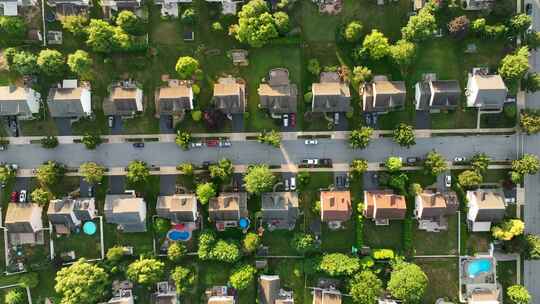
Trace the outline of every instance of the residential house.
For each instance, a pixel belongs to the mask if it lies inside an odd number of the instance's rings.
[[[142,0],[104,0],[102,1],[101,2],[101,7],[103,8],[105,12],[105,16],[109,18],[112,14],[112,12],[119,12],[123,10],[128,10],[134,12],[142,6]]]
[[[218,197],[210,199],[208,210],[210,220],[216,223],[217,230],[223,230],[230,227],[237,227],[240,218],[248,218],[247,199],[247,193],[243,192],[235,192],[233,193],[221,193]]]
[[[293,292],[281,289],[280,283],[280,279],[279,275],[261,275],[258,280],[259,297],[259,304],[294,304]]]
[[[502,289],[492,286],[488,288],[479,288],[470,292],[466,302],[469,304],[497,304],[501,303],[502,295]]]
[[[88,13],[88,9],[93,6],[92,1],[88,0],[47,0],[47,5],[53,8],[55,12],[57,18],[62,18],[63,16],[80,15],[85,15]]]
[[[467,101],[467,107],[475,107],[484,110],[501,110],[506,99],[508,90],[503,80],[500,75],[489,75],[485,69],[474,69],[473,73],[469,74],[468,78],[466,91],[465,93]]]
[[[8,203],[8,206],[5,218],[4,224],[7,230],[10,245],[17,245],[43,243],[43,237],[42,232],[43,228],[43,224],[41,216],[42,214],[42,207],[34,203]]]
[[[433,112],[439,112],[442,110],[451,110],[456,109],[459,105],[461,95],[461,91],[458,80],[434,80],[428,79],[415,84],[415,93],[416,109]]]
[[[297,99],[298,91],[296,85],[290,82],[288,69],[279,68],[277,69],[272,69],[269,73],[267,83],[261,83],[258,89],[258,93],[260,98],[260,107],[268,110],[273,118],[281,118],[281,114],[293,113],[297,113]]]
[[[291,230],[295,228],[296,221],[299,215],[299,207],[298,194],[295,192],[270,192],[262,194],[262,205],[261,209],[262,215],[262,221],[268,225],[269,229],[287,229]]]
[[[384,76],[375,76],[374,80],[370,83],[365,84],[362,89],[363,101],[363,112],[382,113],[386,113],[395,110],[399,110],[404,108],[406,99],[406,89],[404,81],[390,81]]]
[[[389,220],[404,220],[407,211],[405,197],[401,195],[394,194],[392,190],[372,190],[370,191],[364,191],[364,216],[367,218],[373,219],[377,225],[389,225]]]
[[[504,218],[506,209],[503,196],[498,192],[491,190],[476,190],[474,191],[467,191],[466,196],[468,204],[468,212],[467,217],[470,229],[475,232],[486,232],[491,230],[491,224],[501,222]]]
[[[330,289],[316,288],[313,293],[313,304],[341,304],[342,302],[342,297],[340,291],[336,289]]]
[[[177,80],[169,80],[168,85],[159,88],[155,98],[156,108],[156,112],[160,115],[181,115],[187,110],[193,110],[194,106],[193,104],[194,96],[191,84],[181,83]]]
[[[19,14],[18,10],[20,6],[21,7],[36,6],[38,2],[34,0],[1,0],[0,3],[0,16],[18,16]]]
[[[156,304],[180,304],[179,296],[176,291],[176,288],[174,283],[170,281],[165,281],[159,282],[157,284],[156,292],[152,294],[151,299],[151,303]]]
[[[349,191],[320,191],[320,207],[321,221],[327,223],[328,223],[329,227],[335,229],[341,227],[342,222],[348,221],[352,214],[351,200],[351,196]]]
[[[131,81],[121,81],[121,82],[114,84],[110,87],[110,96],[103,101],[103,108],[105,115],[113,116],[131,117],[144,111],[143,106],[143,91],[137,85],[137,84]]]
[[[107,223],[118,225],[118,229],[128,233],[133,232],[146,232],[146,204],[143,198],[136,197],[134,192],[130,193],[122,194],[110,194],[106,195],[104,209],[105,216]]]
[[[495,0],[465,0],[463,6],[465,10],[488,10],[492,8],[495,2]]]
[[[156,212],[159,217],[170,219],[169,220],[174,223],[191,222],[196,222],[198,218],[197,204],[197,200],[195,194],[173,194],[175,195],[163,196],[159,196],[157,200],[156,208]]]
[[[444,193],[429,191],[426,190],[415,196],[415,209],[414,214],[419,222],[419,229],[429,231],[433,231],[446,230],[448,227],[448,222],[446,217],[455,214],[459,207],[459,203],[455,192],[448,192]]]
[[[120,289],[113,293],[113,297],[106,303],[110,304],[133,304],[135,303],[133,293],[131,289]]]
[[[84,222],[93,220],[97,215],[97,210],[95,207],[95,198],[86,198],[78,199],[64,198],[50,201],[47,213],[49,222],[54,225],[55,231],[60,234],[68,234],[79,226]]]
[[[235,290],[230,287],[224,286],[214,286],[206,290],[205,293],[208,299],[207,304],[236,304],[237,302],[234,296]]]
[[[56,118],[69,118],[73,120],[76,120],[83,117],[87,117],[92,114],[91,99],[91,91],[90,84],[86,82],[81,82],[77,80],[65,80],[57,86],[50,89],[47,101],[47,103],[51,117]]]
[[[214,84],[213,102],[216,108],[221,110],[224,114],[237,114],[245,112],[246,106],[245,85],[241,83],[233,77],[228,77],[224,78],[220,78],[216,84]]]
[[[341,80],[340,76],[336,73],[324,72],[321,73],[320,82],[312,84],[312,111],[315,112],[327,113],[342,112],[348,112],[353,111],[350,102],[351,96],[349,86]]]
[[[30,88],[15,86],[0,86],[0,116],[17,116],[18,119],[32,119],[34,114],[39,113],[41,95],[39,93]]]
[[[240,5],[241,6],[244,2],[240,0],[205,0],[208,2],[221,3],[222,7],[222,14],[227,15],[236,15],[238,5]]]

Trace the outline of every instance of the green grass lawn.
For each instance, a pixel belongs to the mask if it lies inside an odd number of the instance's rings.
[[[506,289],[511,286],[520,283],[517,280],[517,261],[498,261],[496,266],[497,272],[497,278],[498,282],[502,285],[503,293],[504,291],[503,298],[507,301],[506,294]]]
[[[294,236],[295,232],[299,232],[302,230],[300,226],[301,220],[297,222],[296,230],[294,231],[282,230],[266,231],[263,236],[262,240],[262,244],[269,247],[269,254],[276,256],[294,256],[298,255],[298,254],[291,245],[291,242]]]
[[[364,222],[364,244],[374,249],[379,248],[384,248],[391,249],[399,251],[402,247],[403,221],[391,221],[389,226],[377,226],[372,220],[366,219]]]
[[[322,241],[321,247],[323,251],[328,252],[335,252],[350,253],[353,245],[355,245],[356,239],[355,223],[354,218],[344,223],[342,228],[338,230],[333,230],[329,229],[327,225],[323,224],[322,229],[321,241]]]
[[[421,259],[423,260],[416,259],[415,263],[419,265],[428,277],[428,286],[422,303],[435,303],[436,299],[440,298],[444,298],[455,303],[458,303],[459,293],[459,283],[458,279],[459,275],[458,264],[457,258],[451,258],[449,259],[441,259],[437,260],[433,259]]]
[[[77,233],[73,233],[67,236],[53,236],[53,240],[55,252],[55,255],[60,256],[61,253],[67,252],[72,250],[75,251],[76,259],[82,258],[83,257],[87,259],[96,259],[101,257],[100,229],[99,218],[94,221],[98,229],[95,234],[91,236],[85,234],[81,231]]]
[[[450,111],[446,113],[432,113],[431,117],[432,129],[444,129],[467,128],[476,128],[477,112],[474,110],[467,109],[465,110],[459,110],[454,111]]]
[[[304,288],[304,266],[302,260],[292,259],[273,259],[269,261],[269,274],[276,274],[280,276],[281,282],[281,288],[288,290],[292,290],[295,302],[296,303],[312,303],[307,301],[304,298],[305,289]]]
[[[458,246],[458,235],[457,237],[458,229],[458,225],[457,215],[448,217],[448,230],[435,233],[436,232],[427,232],[419,229],[416,220],[413,225],[413,244],[415,252],[415,255],[449,255],[458,254],[457,250]]]
[[[19,125],[21,133],[21,136],[37,136],[54,135],[54,136],[58,135],[58,131],[54,121],[52,118],[48,118],[45,120],[38,119],[34,120],[23,120],[19,121]]]
[[[488,232],[469,232],[469,234],[467,242],[467,252],[471,255],[478,253],[484,253],[488,252],[489,248],[489,244],[491,241],[491,234]]]

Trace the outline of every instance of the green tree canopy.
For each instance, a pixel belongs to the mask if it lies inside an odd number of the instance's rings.
[[[295,233],[295,234],[291,242],[292,242],[292,247],[300,254],[305,254],[315,252],[319,250],[319,247],[313,235],[304,233]]]
[[[93,162],[86,162],[80,165],[79,171],[84,180],[90,184],[96,184],[100,182],[105,174],[105,168]]]
[[[85,51],[81,50],[78,50],[73,53],[68,55],[67,64],[71,71],[76,74],[83,79],[89,79],[91,74],[93,62],[89,54]]]
[[[185,150],[189,149],[189,144],[190,144],[192,140],[192,136],[190,132],[188,131],[182,130],[178,130],[176,135],[175,142],[178,146],[184,150]]]
[[[109,53],[115,50],[121,50],[129,48],[131,45],[131,41],[130,37],[122,28],[116,27],[101,19],[91,19],[88,27],[86,28],[87,36],[86,44],[95,52],[102,53]]]
[[[82,304],[93,304],[100,301],[109,289],[109,281],[107,273],[100,267],[96,264],[91,264],[82,259],[69,266],[61,269],[56,273],[56,279],[55,290],[61,297],[61,304],[71,304],[75,303]]]
[[[281,143],[281,133],[275,130],[271,130],[270,132],[262,131],[258,136],[258,140],[259,142],[268,144],[275,147],[279,147]]]
[[[231,286],[238,290],[242,290],[247,288],[253,281],[256,273],[256,269],[250,265],[242,265],[234,270],[229,279]]]
[[[197,197],[200,203],[204,205],[208,203],[210,199],[216,197],[217,194],[216,191],[214,184],[210,182],[199,184],[198,183],[196,190]]]
[[[48,149],[52,149],[57,147],[59,143],[58,138],[55,136],[47,136],[45,137],[44,137],[40,140],[41,144],[42,147]]]
[[[416,45],[413,43],[402,39],[397,41],[394,45],[390,46],[390,55],[393,60],[400,66],[404,68],[408,66],[413,62],[416,52]]]
[[[517,236],[523,234],[525,226],[524,222],[519,219],[507,219],[501,223],[496,226],[492,227],[491,231],[494,238],[499,240],[508,241]]]
[[[175,68],[176,72],[177,72],[180,79],[191,79],[200,68],[199,66],[199,62],[194,58],[189,56],[183,56],[178,59]]]
[[[512,168],[514,175],[512,175],[512,180],[517,183],[522,181],[524,175],[529,174],[536,174],[540,169],[540,162],[537,156],[532,154],[526,154],[520,159],[512,161]]]
[[[65,170],[63,166],[53,161],[49,161],[37,168],[36,173],[36,178],[39,184],[45,187],[49,188],[59,183],[63,176],[64,176]]]
[[[171,278],[175,285],[177,294],[181,295],[184,294],[192,288],[196,278],[195,273],[192,269],[180,266],[174,268],[171,274]]]
[[[244,180],[246,191],[253,194],[259,194],[263,192],[271,190],[272,186],[275,184],[276,178],[272,173],[267,165],[254,165],[249,167],[245,176],[244,175]]]
[[[408,148],[416,143],[415,140],[415,135],[414,130],[412,126],[405,123],[400,123],[393,131],[393,136],[394,142],[398,143],[401,146],[403,146]]]
[[[126,10],[121,10],[116,19],[116,24],[126,32],[132,34],[138,34],[141,30],[142,26],[142,22],[139,17],[136,16],[132,11]]]
[[[99,134],[88,134],[88,133],[84,135],[82,139],[82,142],[88,150],[94,150],[99,145],[103,142],[103,140],[100,136]]]
[[[58,50],[45,49],[40,52],[37,59],[37,63],[41,71],[47,75],[53,77],[61,77],[65,70],[65,59],[63,55]]]
[[[127,277],[134,282],[143,285],[150,286],[155,284],[163,279],[164,273],[165,264],[157,259],[151,258],[145,258],[141,256],[139,259],[131,263],[128,267],[126,273]]]
[[[219,164],[210,165],[208,169],[209,169],[210,175],[213,179],[217,179],[221,181],[225,181],[229,179],[233,173],[233,168],[234,170],[232,163],[229,159],[223,158],[217,163]]]
[[[529,51],[526,46],[520,48],[513,54],[509,54],[504,57],[501,61],[498,71],[502,78],[509,81],[517,81],[522,79],[525,75],[529,69],[529,61],[528,63]]]
[[[32,75],[37,74],[38,70],[37,60],[37,56],[29,52],[23,51],[16,53],[13,57],[13,69],[22,75]]]
[[[324,254],[318,267],[319,270],[324,272],[331,276],[351,275],[357,272],[360,268],[360,262],[358,258],[349,256],[341,253]]]
[[[308,60],[307,70],[313,75],[317,76],[320,74],[321,70],[320,64],[318,60],[315,58],[313,58]]]
[[[256,251],[259,246],[261,242],[260,238],[256,233],[250,232],[245,235],[245,236],[242,243],[243,247],[243,250],[247,253],[251,254],[252,253]]]
[[[41,188],[37,187],[39,188],[36,188],[32,191],[31,196],[32,201],[36,203],[41,206],[46,206],[54,197],[52,193],[46,189]]]
[[[290,29],[289,18],[288,14],[282,11],[278,11],[273,14],[274,21],[277,29],[279,33],[283,35],[289,32]]]
[[[15,44],[24,39],[26,34],[27,28],[26,24],[23,18],[16,16],[0,16],[0,45]]]
[[[178,242],[172,242],[174,243],[170,244],[167,250],[167,256],[170,261],[175,262],[175,263],[180,261],[186,254],[187,250],[186,246]]]
[[[350,170],[351,174],[354,178],[358,178],[362,176],[362,174],[366,172],[368,169],[368,163],[366,160],[362,159],[356,159],[351,162],[350,166]]]
[[[124,250],[122,246],[115,246],[108,249],[106,255],[107,260],[110,261],[115,264],[121,261],[124,257]]]
[[[351,148],[355,149],[359,148],[361,149],[365,149],[368,145],[370,140],[373,133],[373,129],[369,127],[362,126],[361,128],[352,130],[349,136],[349,144]]]
[[[443,156],[435,151],[430,151],[426,156],[424,163],[424,171],[428,174],[430,174],[434,176],[437,176],[442,173],[448,169],[448,166]]]
[[[351,42],[351,43],[359,41],[361,37],[363,28],[362,24],[358,21],[352,21],[347,24],[347,25],[344,30],[343,34],[346,41]]]
[[[349,292],[353,299],[355,304],[371,304],[376,303],[382,294],[383,290],[383,286],[382,281],[378,278],[376,274],[369,270],[364,270],[353,277],[349,282]]]
[[[387,288],[391,295],[397,299],[401,300],[405,303],[420,303],[422,300],[428,283],[428,279],[426,275],[419,266],[411,263],[403,262],[398,262],[393,265],[393,270],[388,283]]]
[[[178,169],[181,173],[181,174],[189,176],[193,176],[194,172],[194,167],[192,163],[184,162],[186,163],[182,163],[177,166],[177,171]]]
[[[81,14],[82,15],[70,15],[61,17],[60,20],[62,24],[62,28],[71,33],[75,36],[81,38],[85,36],[86,34],[86,28],[88,25],[89,21],[87,17]]]
[[[515,15],[510,19],[509,23],[510,29],[514,34],[519,35],[525,33],[525,31],[529,28],[532,23],[532,18],[526,14],[522,13],[520,14]]]
[[[533,260],[540,259],[540,236],[538,235],[537,235],[530,234],[526,236],[527,247],[526,250],[526,257]]]
[[[211,259],[228,263],[234,263],[238,261],[241,257],[241,253],[239,248],[236,244],[231,242],[227,242],[223,240],[218,240],[215,244],[210,253]]]
[[[371,81],[373,77],[372,72],[369,68],[361,66],[357,66],[353,68],[352,77],[352,81],[353,85],[357,87],[362,85],[367,82]]]
[[[368,55],[368,57],[374,60],[378,60],[388,55],[390,51],[390,45],[387,38],[384,35],[384,34],[375,29],[373,29],[370,34],[366,35],[363,42],[362,46],[364,51],[363,52]]]
[[[146,163],[142,161],[137,160],[133,160],[135,161],[130,162],[127,168],[126,178],[128,182],[128,183],[135,184],[139,184],[139,185],[144,183],[148,180],[150,176],[150,172],[148,167]]]
[[[410,41],[420,41],[428,39],[432,37],[437,29],[437,24],[436,19],[429,7],[425,6],[427,7],[422,8],[417,15],[410,16],[407,25],[401,29],[403,39]]]
[[[5,295],[5,296],[4,300],[5,304],[22,304],[27,302],[26,297],[23,293],[21,289],[17,288],[18,289],[10,289]]]
[[[528,291],[524,286],[520,285],[512,285],[507,288],[506,293],[510,302],[514,304],[528,304],[532,301],[532,297]]]
[[[490,162],[490,158],[487,154],[483,153],[477,153],[472,157],[470,162],[473,169],[478,172],[483,173],[487,171]]]
[[[403,165],[402,160],[402,159],[403,158],[399,157],[392,156],[386,159],[385,166],[389,172],[395,172],[400,171]]]
[[[483,179],[482,175],[477,171],[473,170],[465,170],[458,175],[458,182],[462,187],[466,189],[475,188],[479,186],[482,183]]]
[[[7,165],[0,165],[0,184],[6,184],[10,181],[15,177],[15,172]]]

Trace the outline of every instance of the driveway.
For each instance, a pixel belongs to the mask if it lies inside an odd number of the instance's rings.
[[[334,124],[334,131],[348,131],[348,120],[345,113],[338,113],[339,117],[338,122],[338,124]]]
[[[176,190],[176,181],[177,175],[160,175],[160,195],[171,195],[175,194]]]
[[[121,194],[125,193],[125,185],[126,181],[125,180],[125,176],[109,176],[109,189],[108,193],[113,194]]]
[[[81,177],[80,180],[80,196],[83,197],[92,197],[96,194],[90,195],[90,189],[92,186]]]
[[[113,126],[111,129],[111,134],[114,135],[119,135],[123,134],[123,129],[124,131],[123,125],[123,121],[121,117],[121,116],[116,115],[118,116],[114,116],[114,119]]]
[[[363,174],[363,188],[366,190],[376,190],[380,188],[378,184],[377,177],[377,172],[372,171],[368,171]]]
[[[418,129],[430,129],[431,127],[431,119],[430,112],[428,111],[416,111],[415,120],[415,128]]]
[[[338,171],[334,172],[334,177],[333,184],[337,190],[345,190],[349,188],[347,187],[346,186],[346,180],[348,177],[348,172],[336,172]]]
[[[242,113],[238,114],[232,114],[232,131],[235,132],[243,132],[244,130],[244,118]]]
[[[54,121],[57,128],[60,136],[68,136],[72,135],[71,120],[68,118],[54,118]]]
[[[3,128],[8,136],[11,137],[18,137],[20,132],[18,126],[18,122],[16,118],[14,117],[10,118],[6,117],[2,117],[0,121],[0,128]],[[10,123],[10,121],[12,121],[14,120],[17,127],[13,129],[9,127]]]
[[[172,120],[172,116],[170,115],[160,115],[159,125],[160,127],[160,133],[163,134],[174,134],[175,132],[174,126],[173,124],[171,129],[169,126],[170,120]]]

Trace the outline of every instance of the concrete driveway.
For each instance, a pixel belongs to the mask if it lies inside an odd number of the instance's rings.
[[[160,195],[171,195],[175,194],[176,190],[176,181],[177,175],[160,175]]]
[[[71,120],[68,118],[54,118],[54,121],[57,128],[60,136],[68,136],[72,135]]]
[[[380,188],[378,184],[377,177],[378,172],[368,171],[370,172],[365,172],[363,175],[363,186],[365,190],[376,190]]]
[[[339,117],[338,120],[338,124],[334,124],[334,131],[348,131],[348,124],[349,126],[348,119],[345,113],[338,113]]]
[[[108,193],[113,194],[121,194],[125,193],[126,188],[126,181],[125,176],[109,176],[109,189]]]
[[[121,117],[121,116],[116,115],[118,116],[114,116],[114,119],[113,126],[111,129],[111,134],[114,135],[119,135],[123,134],[123,129],[124,131],[123,125],[123,121]]]
[[[174,134],[175,132],[174,126],[173,124],[171,129],[169,126],[169,123],[171,119],[172,121],[172,116],[170,115],[160,115],[159,123],[160,131],[161,134]]]
[[[95,196],[95,191],[92,196],[91,194],[90,196],[90,190],[92,186],[92,185],[85,181],[81,176],[80,181],[80,196],[83,197],[91,197]]]
[[[232,114],[232,131],[235,132],[243,132],[244,130],[244,121],[243,114],[241,113],[239,114]]]
[[[416,111],[415,120],[415,129],[430,129],[431,127],[431,116],[429,111]]]

